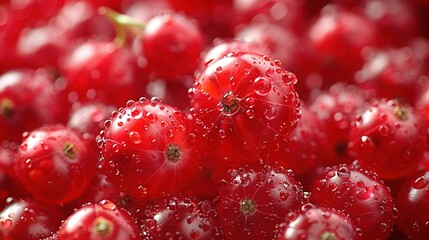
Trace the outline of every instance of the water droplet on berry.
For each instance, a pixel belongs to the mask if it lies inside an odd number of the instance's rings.
[[[267,120],[273,120],[276,116],[276,109],[275,107],[271,107],[267,109],[266,109],[264,113],[265,116]]]
[[[119,145],[115,143],[115,144],[112,145],[111,148],[114,153],[118,153],[119,151]]]
[[[267,96],[269,93],[271,89],[271,82],[267,79],[263,77],[257,77],[253,83],[253,86],[256,93],[261,96]]]
[[[3,229],[7,229],[11,227],[13,222],[12,221],[11,219],[4,219],[1,223],[1,225]]]
[[[220,129],[218,133],[220,138],[222,139],[226,137],[226,135],[225,130],[221,129]]]
[[[391,130],[389,126],[382,124],[384,125],[380,125],[378,129],[380,135],[384,137],[387,137],[391,135],[392,134]]]
[[[112,210],[116,210],[117,207],[116,206],[114,203],[108,200],[104,200],[100,202],[100,205],[105,209]]]
[[[131,111],[131,116],[136,119],[140,119],[142,116],[142,110],[138,107],[134,107]]]
[[[269,77],[273,76],[275,74],[275,70],[272,68],[267,68],[265,72],[266,76]]]
[[[280,194],[280,199],[283,201],[287,200],[291,195],[292,194],[281,191]]]
[[[24,143],[20,145],[20,147],[22,151],[26,151],[28,147],[28,145]]]
[[[250,109],[245,112],[246,116],[250,119],[253,119],[255,117],[255,113],[253,109]]]
[[[361,145],[360,145],[362,150],[366,153],[373,153],[375,150],[375,145],[373,141],[370,137],[366,136],[362,136],[361,139]]]
[[[220,73],[221,71],[222,73],[223,68],[220,66],[219,65],[216,69],[216,72]]]
[[[350,171],[347,167],[344,166],[340,167],[337,171],[337,175],[341,178],[345,179],[349,177],[350,177],[351,172]]]
[[[158,117],[155,113],[151,112],[147,112],[145,115],[145,119],[150,123],[156,123],[158,119]]]
[[[372,189],[368,187],[364,187],[360,189],[359,189],[357,193],[356,194],[356,198],[363,201],[371,198],[373,195],[374,194]]]
[[[426,180],[424,176],[421,176],[415,180],[413,184],[413,188],[418,189],[422,189],[428,186],[429,182]]]
[[[140,144],[141,142],[141,137],[139,133],[135,131],[131,131],[129,134],[129,138],[132,143],[136,144]]]

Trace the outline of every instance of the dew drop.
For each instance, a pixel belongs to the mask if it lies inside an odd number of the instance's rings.
[[[28,149],[28,145],[24,143],[20,145],[20,147],[22,151],[26,151]]]
[[[413,188],[418,189],[422,189],[428,186],[429,183],[428,182],[425,178],[424,176],[421,176],[415,180],[413,184]]]
[[[269,93],[271,89],[271,82],[267,79],[263,77],[260,77],[256,78],[253,84],[254,89],[257,94],[261,96],[267,96]]]
[[[158,119],[158,117],[155,113],[151,112],[147,112],[145,115],[145,119],[150,123],[156,123]]]
[[[219,65],[216,69],[216,72],[220,73],[221,71],[222,73],[223,68],[220,66]]]
[[[140,144],[141,142],[141,137],[139,133],[135,131],[131,131],[129,134],[129,138],[132,143],[136,144]]]
[[[223,139],[227,136],[226,135],[225,130],[221,129],[220,129],[218,133],[220,138]]]
[[[266,109],[264,113],[265,116],[267,120],[273,120],[276,116],[276,109],[275,107],[271,107],[267,109]]]
[[[4,219],[1,223],[2,228],[5,229],[9,229],[12,225],[12,220],[10,219]]]
[[[250,109],[245,112],[246,116],[250,119],[253,119],[255,117],[255,113],[253,109]]]
[[[351,174],[350,170],[346,167],[343,166],[341,167],[337,170],[337,174],[340,178],[345,179],[349,178]]]
[[[140,119],[142,116],[142,110],[138,107],[134,107],[131,111],[131,116],[136,119]]]
[[[114,153],[118,153],[119,151],[119,145],[115,143],[116,144],[114,144],[111,146],[112,150]]]
[[[370,137],[366,136],[362,136],[361,139],[361,145],[360,145],[362,150],[366,153],[371,153],[375,152],[375,145],[373,141]]]
[[[392,133],[389,126],[382,124],[384,125],[380,125],[378,129],[379,133],[382,137],[387,137]]]
[[[269,77],[273,76],[275,74],[275,70],[272,68],[267,68],[265,72],[266,76]]]

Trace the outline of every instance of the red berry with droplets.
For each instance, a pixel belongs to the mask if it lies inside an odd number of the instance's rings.
[[[168,80],[176,80],[186,75],[192,76],[197,67],[200,55],[204,45],[204,39],[201,31],[195,22],[186,15],[175,13],[166,13],[155,16],[146,24],[144,29],[134,42],[134,52],[146,62],[148,68],[158,77]]]
[[[375,173],[365,170],[354,163],[350,165],[340,165],[325,169],[325,173],[318,177],[315,181],[311,191],[309,201],[314,204],[336,209],[345,214],[351,219],[356,228],[361,239],[386,239],[392,231],[394,225],[398,214],[394,204],[394,200],[388,187],[377,177]]]
[[[398,222],[400,230],[406,234],[411,239],[426,239],[429,234],[428,218],[429,212],[429,207],[427,203],[429,202],[429,171],[421,171],[408,176],[402,184],[398,192],[396,199],[398,209],[400,214]]]
[[[0,213],[0,238],[7,240],[17,239],[28,240],[36,240],[43,239],[50,236],[53,233],[57,231],[64,217],[61,211],[57,206],[46,205],[30,199],[28,200],[19,200],[8,204]]]
[[[204,240],[215,239],[218,228],[216,218],[215,219],[216,214],[209,201],[200,201],[196,199],[185,197],[172,197],[170,198],[160,199],[153,204],[149,204],[144,211],[147,215],[145,219],[142,220],[142,235],[144,239],[185,239]]]
[[[71,129],[61,125],[48,125],[40,128],[26,134],[18,150],[15,166],[15,174],[21,184],[28,191],[37,199],[41,201],[53,204],[58,204],[68,202],[76,198],[85,191],[90,182],[94,176],[97,160],[94,150],[82,139],[81,135]]]
[[[228,55],[209,65],[197,78],[190,92],[192,112],[196,122],[196,130],[213,149],[218,150],[214,153],[226,168],[240,165],[247,160],[240,155],[245,154],[249,159],[257,157],[263,158],[279,150],[279,146],[286,142],[291,131],[296,127],[300,114],[300,101],[294,87],[297,80],[294,74],[283,69],[278,61],[274,61],[270,57],[249,53],[238,53]]]
[[[286,221],[276,226],[275,239],[278,240],[300,240],[304,239],[333,240],[343,240],[356,239],[357,235],[353,223],[343,214],[337,210],[313,205],[314,204],[305,204],[298,211],[289,213],[286,218]]]
[[[288,213],[295,210],[304,203],[304,196],[301,184],[295,180],[293,173],[282,168],[267,166],[269,165],[256,165],[252,166],[229,170],[225,177],[219,184],[219,196],[217,210],[220,220],[220,224],[226,239],[247,239],[251,237],[258,239],[272,239],[276,224],[282,223]]]
[[[395,100],[375,100],[367,107],[362,110],[351,127],[349,138],[348,149],[350,156],[360,161],[363,166],[376,172],[382,179],[394,179],[406,176],[415,171],[416,171],[418,164],[423,157],[424,152],[426,148],[426,132],[424,125],[414,113],[414,109],[410,106],[401,104]]]
[[[58,236],[58,240],[104,240],[121,240],[125,239],[130,240],[135,240],[140,239],[140,231],[130,214],[126,211],[118,207],[113,203],[106,200],[99,203],[92,203],[79,208],[63,222],[59,230]]]
[[[342,163],[351,162],[347,154],[347,146],[351,125],[357,113],[364,107],[365,107],[371,96],[371,92],[361,89],[354,85],[340,82],[333,85],[327,90],[319,93],[310,100],[309,108],[315,115],[319,121],[321,121],[324,126],[326,133],[326,139],[324,139],[324,146],[320,149],[322,153],[320,160],[324,166],[331,166]]]
[[[154,199],[162,196],[179,192],[187,182],[196,168],[196,159],[192,145],[194,140],[191,130],[191,119],[179,110],[156,99],[149,100],[142,99],[138,101],[129,100],[125,107],[114,112],[110,120],[106,121],[106,126],[100,143],[101,147],[102,157],[99,162],[99,169],[101,173],[107,176],[107,180],[117,185],[126,193],[140,199]]]

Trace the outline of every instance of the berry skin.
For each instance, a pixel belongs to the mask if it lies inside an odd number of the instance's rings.
[[[354,226],[349,219],[344,216],[345,215],[333,209],[320,207],[309,203],[304,205],[298,211],[289,213],[286,218],[286,222],[276,226],[275,240],[299,240],[303,239],[326,240],[341,240],[356,239],[357,234]]]
[[[300,101],[294,87],[297,80],[294,74],[282,69],[279,61],[273,61],[270,57],[249,53],[238,53],[228,55],[210,64],[195,81],[194,86],[190,91],[192,113],[196,122],[196,130],[213,149],[217,149],[216,156],[222,161],[221,165],[227,168],[241,165],[248,160],[240,155],[245,154],[249,159],[257,157],[265,158],[269,154],[279,150],[279,146],[287,140],[289,134],[296,125],[300,116]]]
[[[61,211],[57,206],[46,205],[30,199],[28,200],[19,200],[8,204],[0,213],[0,239],[10,240],[14,239],[37,240],[45,238],[49,236],[54,232],[57,231],[64,217]]]
[[[61,123],[64,119],[60,116],[66,115],[62,109],[58,104],[58,94],[54,87],[54,78],[44,69],[32,70],[26,69],[24,70],[12,70],[2,74],[0,77],[0,139],[18,142],[21,140],[21,136],[24,131],[30,131],[45,124]]]
[[[83,102],[98,101],[110,105],[119,106],[125,103],[128,99],[137,98],[142,94],[137,90],[146,83],[146,79],[140,75],[142,70],[138,67],[136,58],[130,50],[126,48],[120,48],[112,42],[97,40],[89,40],[74,47],[69,53],[65,55],[60,63],[59,70],[64,79],[62,93],[65,102],[72,104],[78,101]]]
[[[140,239],[139,235],[140,231],[130,214],[126,211],[118,207],[113,203],[106,200],[99,203],[92,203],[84,206],[78,209],[64,221],[59,230],[58,236],[58,240],[121,240],[125,239],[130,240],[135,240]]]
[[[168,13],[154,16],[146,25],[144,29],[134,42],[134,52],[147,61],[147,67],[158,77],[168,80],[176,80],[186,75],[191,75],[196,70],[200,55],[204,45],[204,39],[201,31],[193,20],[184,15],[176,13]]]
[[[58,204],[68,202],[76,198],[83,193],[91,180],[95,176],[96,158],[92,148],[83,140],[79,134],[67,127],[60,125],[48,125],[40,128],[26,134],[18,150],[15,166],[15,172],[16,176],[25,189],[31,193],[34,198],[47,203]]]
[[[113,113],[111,119],[105,122],[106,127],[100,142],[102,156],[99,162],[99,172],[107,176],[107,180],[119,186],[121,190],[130,195],[139,199],[155,199],[167,194],[178,193],[187,182],[196,168],[195,157],[192,146],[194,138],[190,131],[191,121],[187,116],[179,110],[155,99],[150,100],[141,99],[137,101],[129,101],[126,106]]]
[[[294,178],[292,172],[286,170],[282,168],[277,168],[266,165],[256,165],[253,167],[246,167],[230,170],[219,184],[219,196],[217,210],[220,220],[220,224],[226,239],[247,239],[251,237],[258,239],[272,239],[275,226],[283,221],[289,212],[298,208],[304,201],[304,196],[302,186]]]
[[[421,171],[408,176],[402,184],[398,192],[396,199],[397,205],[399,212],[399,229],[407,235],[411,239],[426,239],[429,234],[429,227],[427,223],[428,219],[429,209],[428,203],[429,199],[429,171]]]
[[[327,91],[322,91],[314,96],[310,101],[309,108],[315,115],[319,121],[321,121],[324,126],[326,137],[324,140],[324,147],[321,148],[321,161],[324,166],[332,166],[342,163],[351,162],[347,154],[347,146],[351,125],[356,115],[367,103],[373,94],[369,91],[363,90],[352,84],[348,84],[341,82],[332,85]]]
[[[348,150],[349,155],[355,159],[359,160],[362,166],[370,169],[376,172],[383,179],[396,179],[408,175],[417,169],[418,164],[423,157],[424,152],[426,148],[426,134],[424,124],[415,116],[414,109],[410,106],[402,105],[395,100],[389,100],[383,99],[372,101],[370,105],[362,110],[362,113],[357,116],[356,121],[352,124],[349,137]]]
[[[393,228],[397,215],[397,211],[394,205],[394,200],[388,187],[372,172],[360,168],[356,163],[349,165],[344,164],[325,169],[325,173],[318,177],[315,181],[311,191],[309,201],[314,204],[336,209],[349,217],[355,226],[358,233],[359,239],[387,239]]]
[[[170,197],[172,198],[161,199],[147,206],[145,212],[147,216],[142,221],[142,231],[143,239],[196,239],[194,240],[214,239],[217,234],[217,227],[216,223],[215,212],[210,203],[206,201],[199,201],[196,199],[185,197]]]

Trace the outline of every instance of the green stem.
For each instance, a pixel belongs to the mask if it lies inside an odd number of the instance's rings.
[[[122,46],[125,44],[126,36],[126,27],[135,27],[140,29],[144,29],[145,28],[145,24],[127,15],[119,13],[109,8],[105,7],[100,7],[98,11],[100,15],[108,17],[113,23],[115,28],[116,36],[114,40],[115,42],[118,46]]]

